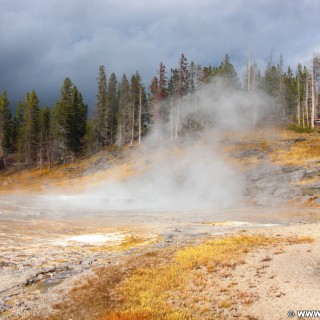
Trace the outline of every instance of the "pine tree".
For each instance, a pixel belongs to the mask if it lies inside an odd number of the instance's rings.
[[[12,128],[11,113],[9,109],[9,100],[8,100],[6,91],[5,90],[1,96],[0,94],[0,157],[4,159],[3,160],[4,167],[6,167],[6,158],[8,154],[10,151],[10,144],[12,137]]]
[[[150,99],[150,104],[152,107],[152,116],[155,129],[157,132],[160,125],[160,112],[159,85],[159,81],[156,75],[152,79],[150,87],[150,96],[149,101]]]
[[[158,93],[159,109],[160,128],[161,132],[163,131],[163,127],[165,123],[167,123],[169,111],[167,107],[166,98],[167,100],[168,95],[167,78],[166,73],[166,69],[165,65],[161,62],[159,66],[158,75],[158,80],[159,78],[158,85]]]
[[[23,160],[24,153],[23,150],[24,146],[23,141],[23,118],[24,106],[22,102],[19,102],[16,111],[15,123],[16,133],[16,142],[17,154],[17,158],[19,165],[19,170],[21,170],[21,164]]]
[[[118,84],[117,79],[115,73],[112,73],[109,79],[109,84],[107,90],[107,119],[109,119],[108,124],[109,124],[108,131],[108,140],[111,144],[115,142],[116,137],[117,133],[117,117],[119,105],[118,88]]]
[[[174,121],[173,106],[176,101],[178,98],[178,87],[179,77],[179,73],[178,69],[171,69],[170,72],[170,77],[168,83],[168,92],[170,103],[170,114],[169,118],[170,120],[170,139],[172,140],[174,137]]]
[[[283,63],[284,65],[282,53],[280,56],[279,62],[277,66],[278,82],[277,96],[276,107],[276,114],[279,118],[280,117],[285,114],[285,111],[287,107],[286,91],[286,87],[284,81]]]
[[[187,60],[187,58],[182,54],[179,60],[179,73],[178,92],[180,98],[181,98],[186,95],[190,92],[190,81],[189,66]]]
[[[190,65],[189,69],[190,68],[189,72],[190,76],[190,93],[193,94],[195,93],[196,89],[196,66],[194,62],[192,61],[191,61]]]
[[[117,123],[118,121],[117,134],[117,143],[119,148],[121,148],[128,140],[129,135],[130,137],[130,119],[130,87],[129,83],[125,74],[124,74],[121,80],[120,86],[119,89],[119,107],[118,114],[117,119],[118,117]]]
[[[87,106],[84,104],[82,96],[77,87],[73,85],[70,79],[66,78],[64,81],[61,91],[61,99],[56,104],[53,111],[54,125],[54,137],[56,154],[59,163],[67,161],[67,156],[71,156],[73,158],[75,153],[80,152],[82,141],[85,135],[87,116]]]
[[[236,89],[240,89],[241,85],[238,77],[234,67],[230,62],[230,58],[228,54],[226,54],[224,60],[220,65],[217,71],[212,71],[213,75],[217,75],[222,79],[223,83],[224,89],[230,89],[228,88]]]
[[[86,130],[87,110],[87,106],[84,104],[83,99],[81,94],[75,85],[72,89],[72,96],[73,96],[72,100],[71,111],[68,117],[67,128],[67,145],[69,150],[74,154],[78,153],[81,149]]]
[[[285,104],[287,108],[287,110],[286,110],[288,114],[293,114],[296,109],[298,92],[297,91],[297,77],[295,77],[290,66],[289,66],[286,73],[284,73],[283,77],[283,81],[285,97],[282,98],[285,99]]]
[[[177,98],[178,96],[178,87],[179,77],[179,73],[178,69],[171,69],[170,72],[170,77],[168,83],[168,91],[169,97],[173,98]]]
[[[89,155],[93,154],[96,150],[94,133],[92,121],[88,121],[87,119],[86,124],[86,133],[83,140],[83,147],[85,151],[86,154]]]
[[[137,71],[136,74],[131,77],[130,86],[130,126],[131,130],[130,137],[130,141],[131,147],[137,135],[137,131],[139,124],[139,117],[141,117],[139,111],[140,97],[141,79],[140,75]]]
[[[110,123],[111,119],[109,119],[107,111],[107,81],[105,69],[103,65],[99,67],[99,75],[97,79],[98,86],[98,90],[96,98],[96,108],[94,114],[93,122],[94,126],[95,138],[97,142],[98,149],[100,149],[107,144],[108,136],[108,127],[110,127]]]
[[[180,109],[181,99],[186,95],[189,93],[190,89],[189,84],[190,86],[189,78],[190,80],[189,69],[187,59],[184,55],[185,54],[182,54],[179,60],[179,73],[178,90],[178,94],[179,100],[178,101],[176,117],[175,130],[175,138],[177,138],[180,125]]]
[[[60,94],[60,100],[55,105],[53,110],[54,126],[54,145],[55,155],[59,163],[64,163],[67,161],[68,145],[67,139],[68,135],[68,124],[71,113],[72,105],[72,89],[73,85],[70,78],[65,78]]]
[[[22,105],[23,107],[23,123],[20,130],[20,150],[21,158],[25,160],[26,164],[29,166],[35,163],[37,159],[37,148],[39,143],[40,135],[40,113],[39,100],[36,94],[35,89],[31,93],[27,92],[25,99]]]
[[[48,166],[50,172],[52,168],[53,143],[53,139],[52,134],[53,129],[52,113],[50,108],[46,107],[42,112],[42,128],[43,132],[45,149],[46,153],[46,159],[48,163]]]
[[[52,163],[52,148],[51,125],[51,111],[49,107],[46,107],[46,108],[40,111],[40,137],[38,146],[37,151],[37,161],[40,168],[40,175],[42,175],[44,165],[47,161],[48,165],[49,171],[51,171]]]
[[[249,116],[252,120],[253,125],[256,125],[257,107],[256,96],[257,90],[261,84],[260,74],[257,66],[255,62],[250,55],[248,60],[246,73],[245,75],[244,88],[247,92],[250,97],[250,101],[252,105],[249,114]]]

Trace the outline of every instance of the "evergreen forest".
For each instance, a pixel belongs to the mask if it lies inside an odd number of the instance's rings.
[[[314,53],[310,67],[299,64],[293,68],[289,66],[285,71],[282,54],[275,63],[271,56],[264,71],[259,69],[254,60],[249,57],[245,73],[241,80],[227,54],[219,66],[202,66],[189,60],[181,53],[176,67],[168,70],[162,61],[148,85],[144,84],[138,71],[129,77],[124,73],[120,79],[112,72],[108,73],[104,65],[99,67],[97,79],[96,104],[91,107],[92,117],[88,117],[88,105],[74,82],[69,78],[64,79],[58,99],[54,106],[42,106],[35,90],[26,93],[24,101],[19,102],[17,106],[10,106],[10,98],[5,90],[0,96],[0,168],[15,165],[20,168],[37,167],[41,169],[45,166],[51,170],[52,166],[71,162],[75,159],[90,155],[107,148],[120,150],[123,146],[143,143],[143,137],[153,128],[164,139],[176,139],[189,130],[200,130],[213,124],[205,121],[206,115],[196,111],[197,107],[187,121],[183,123],[179,115],[183,106],[182,101],[187,97],[192,97],[215,79],[219,79],[223,84],[224,90],[239,90],[249,95],[258,90],[265,92],[273,98],[273,119],[281,119],[285,117],[294,123],[297,127],[314,129],[318,122],[318,112],[320,68],[320,57]]]

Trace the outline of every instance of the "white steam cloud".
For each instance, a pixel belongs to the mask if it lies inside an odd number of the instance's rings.
[[[193,96],[187,96],[179,102],[180,113],[179,128],[181,133],[179,138],[175,140],[170,140],[170,122],[164,125],[162,134],[152,132],[143,141],[138,152],[131,153],[138,158],[132,160],[140,164],[136,174],[121,181],[114,179],[94,188],[89,188],[84,194],[64,198],[64,205],[79,208],[110,210],[195,210],[237,207],[241,202],[245,182],[241,174],[231,167],[217,150],[217,146],[223,137],[221,133],[230,130],[237,132],[253,127],[271,111],[273,106],[272,100],[262,92],[247,93],[241,90],[225,89],[222,81],[216,80],[203,88]],[[198,125],[201,121],[203,128],[198,131],[187,131],[191,119],[198,119]],[[176,122],[177,105],[171,111],[171,118]]]

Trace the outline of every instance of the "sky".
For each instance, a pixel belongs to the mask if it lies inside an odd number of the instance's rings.
[[[142,77],[144,84],[148,87],[162,60],[168,70],[177,66],[179,57],[183,52],[188,60],[203,65],[219,65],[228,52],[241,80],[250,51],[260,67],[264,67],[272,49],[275,64],[282,52],[286,64],[295,67],[298,62],[309,64],[314,50],[320,49],[320,0],[139,0],[0,0],[0,93],[6,90],[12,107],[19,101],[23,100],[26,92],[35,88],[42,106],[52,106],[59,97],[60,91],[64,78],[69,77],[82,93],[85,101],[90,108],[94,107],[97,88],[96,80],[99,66],[105,65],[108,77],[113,71],[120,78],[125,72],[129,78],[138,70]]]

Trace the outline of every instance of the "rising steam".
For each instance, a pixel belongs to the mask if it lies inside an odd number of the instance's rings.
[[[242,198],[244,187],[244,180],[240,173],[233,169],[218,152],[216,146],[222,138],[222,133],[229,129],[235,132],[251,128],[270,112],[273,105],[271,98],[262,92],[248,93],[240,90],[225,88],[222,81],[217,79],[203,88],[193,96],[188,96],[178,102],[180,110],[179,131],[186,132],[177,139],[170,140],[170,120],[164,125],[161,134],[152,132],[143,141],[140,147],[139,158],[131,160],[146,164],[145,168],[136,174],[121,181],[114,179],[94,188],[88,188],[84,194],[64,197],[63,205],[80,208],[110,210],[189,210],[225,208],[239,205]],[[183,128],[188,128],[190,118],[197,119],[202,127],[191,134]],[[173,116],[177,115],[177,104],[171,110]]]

